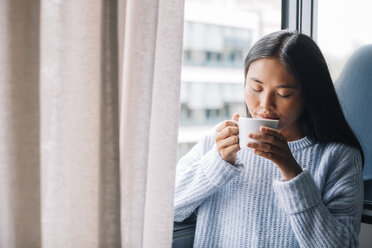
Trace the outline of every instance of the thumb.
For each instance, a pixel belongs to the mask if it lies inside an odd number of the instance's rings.
[[[239,121],[239,117],[240,117],[239,113],[234,113],[232,117],[232,120]]]

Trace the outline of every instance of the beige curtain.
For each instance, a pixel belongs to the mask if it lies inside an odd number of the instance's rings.
[[[0,0],[0,248],[27,247],[170,247],[172,242],[173,216],[173,191],[176,157],[183,22],[183,0],[100,0],[95,1],[79,0]]]

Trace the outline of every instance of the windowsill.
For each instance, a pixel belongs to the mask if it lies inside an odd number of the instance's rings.
[[[372,224],[372,201],[369,201],[365,200],[364,202],[364,206],[362,216],[362,222],[368,224]]]
[[[174,224],[173,235],[173,240],[177,240],[190,237],[193,237],[195,232],[196,223],[179,223],[175,222]]]
[[[192,247],[192,244],[194,239],[196,224],[196,216],[197,215],[193,214],[188,218],[186,219],[182,222],[174,222],[173,237],[173,247]]]

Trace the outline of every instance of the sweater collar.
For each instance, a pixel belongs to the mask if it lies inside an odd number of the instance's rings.
[[[288,142],[288,145],[291,151],[293,151],[300,150],[313,144],[313,142],[306,136],[298,140]]]

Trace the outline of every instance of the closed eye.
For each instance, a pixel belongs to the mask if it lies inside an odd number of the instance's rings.
[[[279,96],[285,98],[290,98],[288,97],[292,96],[292,94],[282,95],[278,93],[276,94]]]
[[[251,84],[250,87],[254,92],[259,92],[263,90],[256,88],[258,89],[254,88]]]

